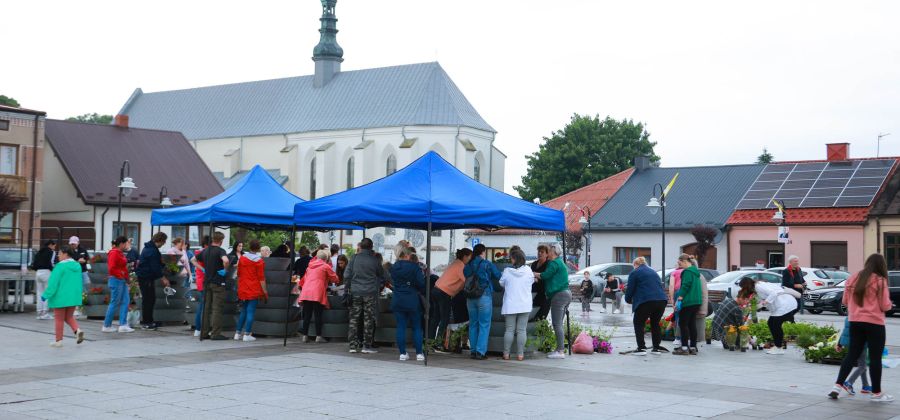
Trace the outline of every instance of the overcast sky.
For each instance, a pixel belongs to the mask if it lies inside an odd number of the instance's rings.
[[[580,1],[442,1],[340,0],[337,6],[338,40],[345,52],[344,71],[438,60],[482,116],[498,131],[496,144],[506,155],[506,190],[510,193],[526,170],[525,155],[536,151],[543,137],[564,126],[574,112],[645,122],[665,166],[751,163],[765,146],[779,159],[824,159],[826,142],[850,141],[852,157],[874,156],[878,132],[893,133],[882,141],[881,155],[900,155],[900,2],[849,1],[767,2]],[[266,1],[72,1],[4,2],[0,38],[5,46],[0,67],[0,93],[16,98],[25,107],[44,110],[54,119],[92,112],[114,114],[137,86],[148,92],[311,74],[321,7],[318,0]]]

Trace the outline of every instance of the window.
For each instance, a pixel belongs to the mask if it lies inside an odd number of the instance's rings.
[[[887,262],[888,270],[900,270],[900,233],[884,233],[884,245],[885,255]]]
[[[480,161],[476,158],[475,157],[474,166],[474,170],[473,177],[476,181],[480,182],[481,180],[481,176],[480,178],[481,172],[481,165]]]
[[[386,175],[390,175],[396,172],[397,170],[397,163],[396,158],[394,155],[390,155],[387,159],[386,166]]]
[[[188,227],[184,226],[172,226],[172,234],[169,239],[170,241],[175,238],[178,237],[184,238],[187,244],[190,245],[190,239],[188,236]]]
[[[0,218],[0,242],[12,242],[16,235],[16,231],[13,229],[15,225],[14,215],[15,211],[6,214]]]
[[[10,124],[9,120],[0,120],[0,130],[4,131],[8,131],[9,129]]]
[[[354,234],[354,230],[345,230],[344,233],[344,235],[351,236]]]
[[[114,221],[113,224],[113,238],[123,235],[129,238],[133,239],[133,245],[140,247],[143,243],[140,237],[141,224],[138,222],[122,222],[120,227],[119,223]],[[106,247],[106,243],[100,246],[101,249]],[[124,227],[124,233],[123,233],[122,227]]]
[[[775,283],[780,284],[782,280],[782,277],[774,274],[772,273],[759,273],[756,278],[760,278],[770,283]]]
[[[315,158],[311,161],[310,170],[310,192],[309,196],[311,200],[316,198],[316,160]]]
[[[354,188],[354,157],[350,157],[347,162],[347,168],[346,172],[347,180],[346,185],[348,190]]]
[[[396,235],[396,228],[390,227],[385,227],[384,230],[384,235],[387,236],[392,236]]]
[[[442,231],[440,230],[432,230],[431,236],[434,237],[441,237],[442,235]]]
[[[647,260],[647,264],[652,266],[650,258],[651,252],[650,248],[615,247],[614,250],[615,258],[616,258],[615,262],[624,263],[630,263],[638,257],[643,257]]]
[[[17,155],[18,147],[10,145],[0,145],[0,175],[17,175]]]

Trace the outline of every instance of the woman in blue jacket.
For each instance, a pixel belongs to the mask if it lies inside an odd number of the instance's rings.
[[[626,289],[625,299],[627,303],[632,304],[633,322],[637,345],[637,349],[631,354],[638,356],[647,356],[647,349],[645,343],[645,324],[649,319],[651,328],[652,344],[651,354],[658,355],[668,350],[661,347],[661,332],[659,323],[665,310],[668,299],[666,293],[663,289],[660,277],[653,269],[646,265],[646,260],[642,257],[637,257],[633,263],[635,269],[629,274]]]
[[[417,264],[409,259],[413,253],[410,248],[403,248],[398,255],[398,260],[393,265],[390,271],[393,284],[393,295],[391,303],[391,309],[397,322],[396,333],[397,346],[400,353],[399,360],[404,361],[408,360],[409,356],[406,350],[406,329],[409,325],[412,329],[417,361],[425,361],[425,356],[423,352],[422,311],[419,295],[425,292],[425,284],[424,273]]]
[[[483,290],[482,296],[478,297],[467,296],[467,306],[469,317],[469,338],[471,350],[471,358],[485,361],[492,316],[493,302],[494,282],[498,282],[502,275],[493,263],[484,259],[486,248],[483,244],[479,244],[474,247],[473,252],[474,257],[464,269],[464,275],[467,279],[473,274]]]

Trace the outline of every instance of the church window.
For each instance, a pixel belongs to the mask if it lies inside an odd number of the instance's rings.
[[[397,170],[397,164],[396,157],[392,154],[387,158],[386,167],[386,175],[390,175],[396,172]]]
[[[315,158],[311,161],[310,170],[310,192],[309,196],[311,200],[316,198],[316,160]]]
[[[476,181],[481,182],[481,176],[480,178],[481,172],[481,165],[480,161],[476,158],[475,157],[474,166],[474,172],[473,177]]]
[[[348,190],[354,188],[354,157],[350,157],[347,162],[347,178],[346,187]]]

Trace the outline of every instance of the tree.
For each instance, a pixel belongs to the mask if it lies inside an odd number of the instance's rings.
[[[297,244],[298,248],[301,246],[305,246],[312,251],[318,247],[320,243],[316,232],[310,231],[305,231],[301,233],[300,240]]]
[[[113,115],[100,115],[96,113],[91,113],[67,118],[66,121],[71,121],[87,123],[109,125],[113,120]]]
[[[565,239],[566,253],[570,256],[576,257],[580,255],[584,245],[584,240],[583,235],[581,231],[575,231],[567,230],[565,233]],[[568,256],[565,260],[568,262]]]
[[[774,160],[774,156],[770,153],[768,152],[767,148],[764,148],[762,154],[757,157],[757,159],[756,163],[759,164],[768,164],[773,162]]]
[[[709,249],[713,248],[713,243],[719,232],[713,227],[701,225],[695,225],[690,231],[696,241],[696,246],[694,251],[698,266],[702,266]]]
[[[0,95],[0,105],[2,105],[14,107],[20,107],[20,104],[14,99],[10,97],[8,97],[4,95]]]
[[[574,114],[569,123],[561,130],[557,131],[549,138],[545,137],[537,152],[527,156],[528,166],[527,174],[522,177],[522,185],[514,188],[524,200],[532,201],[536,198],[548,200],[573,190],[598,181],[631,167],[636,156],[649,156],[652,162],[659,162],[659,157],[654,154],[653,148],[657,143],[649,141],[649,134],[644,128],[643,123],[635,123],[630,119],[617,120],[607,117],[601,121],[598,116],[590,116]]]

